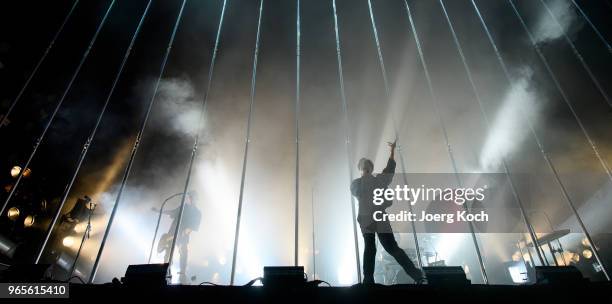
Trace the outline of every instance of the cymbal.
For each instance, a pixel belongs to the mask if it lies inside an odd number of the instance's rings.
[[[561,230],[554,231],[552,232],[544,235],[537,238],[538,243],[543,244],[549,243],[558,239],[570,233],[570,229],[563,229]],[[530,239],[527,243],[527,246],[532,247],[533,247],[533,244]]]

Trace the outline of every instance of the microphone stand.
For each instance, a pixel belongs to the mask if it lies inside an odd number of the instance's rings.
[[[150,264],[155,243],[161,219],[165,206],[168,201],[173,198],[185,194],[182,192],[180,193],[176,193],[166,198],[163,202],[159,211],[159,213],[155,230],[154,235],[152,242],[147,264]]]
[[[91,206],[90,211],[89,209],[88,221],[87,225],[82,237],[79,248],[76,255],[69,273],[69,279],[72,277],[76,267],[77,262],[80,256],[85,240],[89,238],[90,237],[91,225],[91,218],[95,209],[97,206],[97,204],[90,202],[86,203]]]

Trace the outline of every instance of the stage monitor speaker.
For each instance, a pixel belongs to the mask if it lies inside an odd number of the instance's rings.
[[[266,266],[263,271],[264,273],[263,282],[262,282],[265,287],[293,287],[302,286],[306,283],[306,279],[304,270],[304,266]]]
[[[437,286],[441,285],[446,286],[462,286],[471,284],[470,280],[468,280],[464,271],[462,267],[458,266],[437,266],[433,267],[423,267],[424,272],[427,280],[428,285],[432,285]]]
[[[46,280],[46,275],[49,268],[51,264],[17,264],[9,267],[5,270],[0,273],[0,282],[23,283],[28,283],[41,282]]]
[[[163,264],[149,264],[133,265],[129,265],[126,271],[125,276],[121,279],[122,283],[126,285],[139,286],[167,286],[167,277],[169,265],[167,262]]]
[[[536,284],[568,284],[583,283],[589,281],[583,277],[581,273],[576,267],[572,266],[535,266],[536,278]]]

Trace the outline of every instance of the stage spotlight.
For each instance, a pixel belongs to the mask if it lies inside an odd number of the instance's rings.
[[[16,178],[20,173],[22,168],[19,166],[15,166],[13,167],[12,168],[10,172],[11,176],[11,177]]]
[[[593,255],[593,252],[589,249],[585,249],[584,251],[583,249],[582,256],[587,259],[591,259]]]
[[[563,258],[573,263],[578,263],[580,259],[580,255],[576,253],[568,251],[564,251],[563,254]]]
[[[28,228],[33,226],[35,222],[35,217],[32,215],[28,215],[24,220],[24,227]]]
[[[513,262],[509,262],[503,263],[506,265],[508,273],[513,283],[518,284],[524,284],[529,281],[528,269],[524,263],[519,261],[515,261]]]
[[[13,168],[12,166],[10,173],[13,178],[14,178],[18,177],[21,172],[22,168],[19,166],[14,166]],[[29,177],[31,174],[31,170],[30,168],[26,168],[23,174],[23,177]]]
[[[74,231],[76,233],[81,234],[85,231],[87,227],[87,223],[85,222],[81,223],[80,223],[76,225],[75,224]]]
[[[581,244],[586,247],[590,247],[590,245],[587,238],[585,236],[583,239],[582,237]]]
[[[70,247],[74,245],[75,241],[74,237],[70,236],[67,236],[63,238],[62,242],[63,246],[68,247]]]
[[[20,210],[16,207],[12,207],[8,210],[7,214],[8,218],[13,221],[17,220],[20,214]]]

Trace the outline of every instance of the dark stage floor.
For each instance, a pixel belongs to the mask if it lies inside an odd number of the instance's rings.
[[[181,286],[177,285],[160,288],[149,287],[145,288],[134,288],[118,285],[88,285],[74,284],[70,286],[70,302],[81,303],[92,300],[105,300],[126,298],[146,300],[154,300],[158,303],[180,303],[191,299],[190,303],[240,303],[249,302],[268,303],[272,302],[279,303],[303,302],[314,303],[327,302],[362,303],[499,303],[612,303],[612,283],[586,283],[578,285],[542,285],[520,286],[473,285],[462,287],[443,287],[407,285],[363,287],[312,287],[292,289],[287,288],[281,289],[262,287],[193,286]]]

